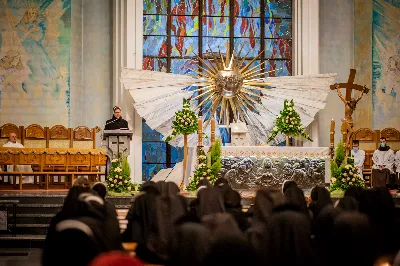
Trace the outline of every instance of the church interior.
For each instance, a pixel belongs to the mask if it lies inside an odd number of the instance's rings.
[[[0,0],[0,265],[214,265],[224,263],[252,265],[400,265],[400,196],[400,97],[400,0]],[[354,251],[349,254],[339,252],[332,258],[332,250],[340,246]]]

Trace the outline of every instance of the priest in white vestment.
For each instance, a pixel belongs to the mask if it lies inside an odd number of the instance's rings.
[[[356,167],[361,178],[363,178],[363,169],[365,158],[365,151],[359,149],[359,141],[357,140],[353,140],[353,148],[351,151],[351,155],[354,159],[354,167]]]
[[[11,132],[10,134],[9,132],[9,140],[2,146],[4,147],[17,148],[24,148],[24,147],[21,143],[17,142],[17,136],[15,133]],[[15,170],[13,165],[8,165],[7,168],[7,172],[33,172],[31,165],[17,165]],[[23,184],[26,183],[33,183],[33,176],[23,176]],[[16,178],[16,183],[19,184],[19,180],[20,179]]]
[[[392,174],[395,161],[395,156],[394,152],[386,143],[386,138],[381,136],[380,141],[380,145],[378,149],[374,151],[372,161],[373,159],[372,182],[372,187],[386,187],[386,185],[390,183],[390,174]]]

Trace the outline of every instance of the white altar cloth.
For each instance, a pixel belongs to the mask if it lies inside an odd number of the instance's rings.
[[[254,156],[258,157],[262,156],[271,157],[277,157],[300,158],[330,158],[329,149],[328,147],[298,147],[276,146],[222,146],[221,149],[222,155],[223,157],[232,156],[241,156],[245,157]]]

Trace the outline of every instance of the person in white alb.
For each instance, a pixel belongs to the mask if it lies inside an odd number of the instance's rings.
[[[395,180],[398,189],[400,189],[400,150],[396,152],[395,157],[396,176],[395,178],[396,182]]]
[[[374,151],[372,161],[373,159],[372,182],[372,187],[386,187],[386,185],[390,184],[390,176],[393,172],[393,168],[395,160],[395,156],[394,152],[386,143],[386,138],[381,136],[380,141],[380,145],[378,149]]]
[[[353,148],[351,151],[351,156],[354,157],[354,167],[356,167],[361,178],[363,178],[363,169],[365,158],[365,151],[360,149],[359,148],[359,141],[357,140],[353,140]]]
[[[24,148],[24,147],[21,143],[17,142],[17,137],[16,133],[11,132],[10,134],[9,132],[9,140],[2,146],[4,147],[17,148]],[[7,172],[33,172],[31,165],[17,165],[15,170],[13,165],[8,165],[7,168]],[[33,183],[33,176],[23,176],[23,184],[28,183]],[[17,178],[15,183],[19,184],[19,179]]]

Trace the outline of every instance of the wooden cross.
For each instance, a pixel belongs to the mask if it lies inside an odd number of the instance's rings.
[[[354,69],[350,69],[350,71],[349,78],[347,83],[339,83],[331,85],[330,84],[330,89],[333,90],[334,90],[342,88],[346,88],[346,93],[345,97],[346,101],[350,101],[351,99],[352,90],[363,91],[363,89],[365,94],[367,94],[369,91],[368,87],[364,89],[364,87],[360,85],[354,83],[356,72],[356,70]]]

